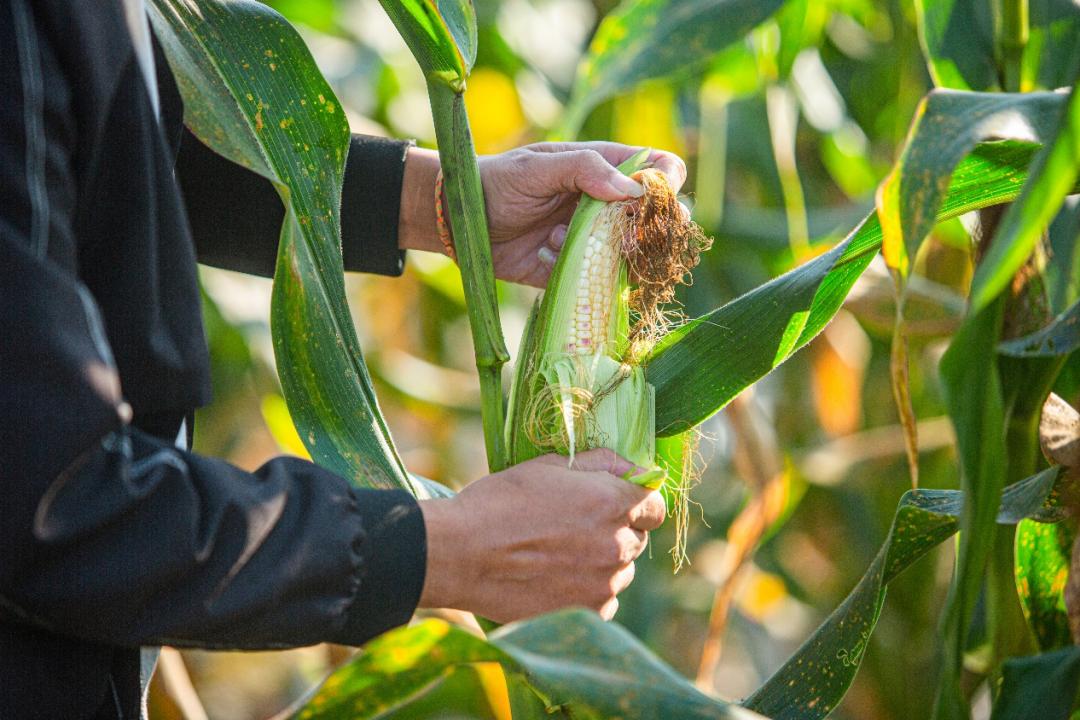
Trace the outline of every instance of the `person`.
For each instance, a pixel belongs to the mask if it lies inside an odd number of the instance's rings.
[[[606,450],[581,453],[571,469],[563,457],[542,457],[477,480],[454,498],[417,502],[405,492],[360,489],[308,461],[277,457],[251,473],[187,450],[193,410],[209,401],[208,353],[199,312],[196,262],[271,276],[283,208],[268,182],[211,152],[183,128],[181,96],[136,0],[1,0],[0,11],[0,218],[0,718],[137,718],[146,675],[144,646],[261,649],[329,642],[357,645],[409,619],[417,607],[454,607],[504,622],[571,605],[588,606],[609,619],[665,506],[659,496],[619,479],[633,466]],[[641,193],[641,188],[612,167],[637,149],[611,143],[533,145],[480,159],[497,276],[541,287],[545,283],[580,192],[611,202]],[[438,154],[401,141],[353,136],[347,160],[342,206],[344,264],[347,270],[400,275],[406,249],[439,251],[433,196]],[[686,177],[683,163],[670,153],[654,152],[652,160],[678,188]]]

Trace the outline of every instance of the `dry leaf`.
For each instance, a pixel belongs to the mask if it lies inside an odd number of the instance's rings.
[[[1074,468],[1080,465],[1080,413],[1056,394],[1051,393],[1043,405],[1039,431],[1040,444],[1044,455],[1051,464]]]

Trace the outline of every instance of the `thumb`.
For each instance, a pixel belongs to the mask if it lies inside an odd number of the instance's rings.
[[[609,449],[599,448],[576,454],[572,464],[572,469],[580,471],[594,471],[605,472],[620,478],[629,473],[640,470],[636,465],[618,455]]]
[[[534,188],[534,194],[554,194],[559,192],[585,193],[596,199],[608,202],[618,201],[640,196],[645,192],[640,184],[624,175],[595,150],[583,149],[552,153],[535,153],[530,164],[533,176],[539,187]]]

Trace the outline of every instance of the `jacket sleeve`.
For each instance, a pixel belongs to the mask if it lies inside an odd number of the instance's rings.
[[[409,618],[421,592],[426,559],[425,531],[419,507],[406,492],[354,490],[343,479],[303,460],[277,458],[253,473],[176,448],[132,427],[120,380],[93,296],[75,273],[71,242],[77,203],[70,201],[78,137],[54,121],[70,114],[43,112],[46,87],[52,101],[65,95],[65,76],[48,63],[24,63],[14,51],[11,62],[0,66],[0,210],[0,618],[110,645],[172,644],[205,647],[268,648],[331,641],[355,645]],[[13,47],[12,24],[0,17],[0,46]]]
[[[279,457],[253,473],[173,447],[124,423],[125,408],[92,300],[73,278],[33,256],[22,237],[13,237],[8,223],[0,233],[0,326],[6,335],[0,355],[0,423],[5,436],[0,446],[0,548],[0,615],[92,641],[125,645],[161,643],[200,647],[271,648],[331,641],[355,645],[409,619],[420,596],[426,560],[425,531],[418,505],[406,492],[353,489],[341,478],[306,461]]]
[[[199,261],[214,266],[270,277],[274,274],[279,234],[284,213],[280,199],[270,183],[258,175],[216,154],[184,128],[176,168],[194,238]],[[398,223],[405,156],[412,143],[353,134],[346,162],[342,199],[342,250],[345,270],[399,276],[404,269],[404,252],[398,249]]]

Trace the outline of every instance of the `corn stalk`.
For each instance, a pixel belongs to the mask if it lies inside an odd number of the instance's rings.
[[[501,378],[503,365],[510,359],[504,341],[498,309],[483,190],[462,92],[436,77],[431,77],[427,83],[435,127],[454,242],[460,265],[480,382],[482,422],[489,468],[494,473],[506,467],[507,455],[503,433],[504,407]]]
[[[475,10],[470,0],[382,0],[383,7],[408,45],[425,76],[436,133],[454,244],[459,259],[481,388],[482,419],[489,470],[495,472],[507,466],[507,458],[503,436],[504,402],[500,371],[508,359],[499,316],[482,184],[463,98],[468,76],[476,57],[477,33]]]

